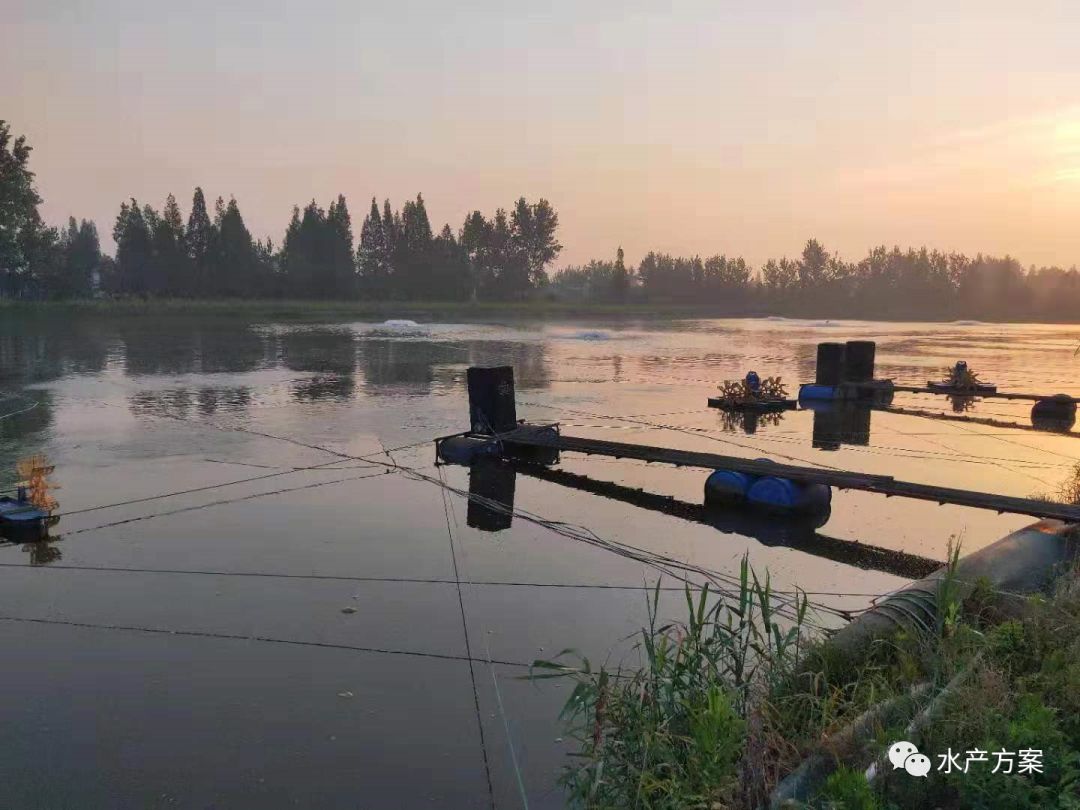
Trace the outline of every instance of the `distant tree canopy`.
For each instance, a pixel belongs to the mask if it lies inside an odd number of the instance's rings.
[[[78,224],[73,217],[64,231],[44,225],[38,210],[41,200],[34,185],[34,174],[29,168],[30,146],[23,135],[13,139],[8,123],[0,119],[0,297],[75,297],[89,294],[104,261],[100,251],[97,232],[93,223],[85,220]]]
[[[1028,319],[1071,321],[1080,320],[1080,271],[1075,267],[1024,267],[1013,257],[968,256],[925,249],[874,247],[862,261],[850,262],[828,252],[818,241],[811,238],[798,258],[769,259],[756,273],[744,259],[718,255],[702,260],[700,256],[678,257],[650,251],[633,271],[622,268],[621,248],[615,262],[594,260],[583,266],[569,266],[554,272],[548,293],[563,300],[690,304],[726,314],[776,313],[808,316],[936,319],[960,317],[986,319]]]
[[[267,297],[461,300],[469,298],[523,298],[547,282],[545,268],[562,250],[556,238],[558,215],[545,199],[531,205],[522,197],[510,215],[500,208],[489,222],[478,211],[470,215],[457,236],[448,225],[434,235],[422,194],[395,212],[387,199],[381,211],[375,198],[361,225],[359,242],[355,249],[352,220],[345,197],[341,194],[324,209],[314,199],[302,209],[295,206],[278,252],[271,243],[252,240],[235,199],[216,201],[213,220],[207,213],[203,190],[196,188],[186,229],[174,197],[170,194],[161,213],[134,200],[122,204],[113,232],[117,247],[116,268],[105,289],[119,294],[194,297]]]
[[[0,120],[0,298],[74,298],[100,294],[199,298],[270,297],[460,300],[519,300],[533,297],[618,304],[623,302],[691,305],[720,314],[783,314],[838,317],[1080,320],[1080,272],[1074,267],[1024,267],[1013,257],[968,256],[922,248],[874,247],[859,261],[846,261],[811,238],[797,258],[769,259],[757,271],[742,258],[716,254],[704,259],[649,252],[635,267],[627,265],[621,246],[613,257],[559,269],[549,280],[547,268],[559,257],[558,214],[547,200],[518,199],[510,209],[469,213],[456,233],[448,224],[434,232],[422,194],[395,211],[389,200],[373,199],[356,236],[346,198],[339,194],[325,209],[312,199],[303,209],[295,206],[279,248],[251,236],[235,199],[216,198],[211,215],[202,188],[195,188],[186,222],[175,196],[168,194],[160,211],[132,199],[121,204],[112,232],[116,246],[115,260],[102,254],[95,223],[70,217],[65,228],[47,227],[39,214],[40,199],[29,164],[31,146]]]

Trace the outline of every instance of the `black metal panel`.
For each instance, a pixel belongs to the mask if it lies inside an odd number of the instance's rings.
[[[483,434],[499,433],[513,430],[517,425],[513,368],[508,366],[496,367],[470,367],[467,371],[467,383],[469,395],[470,423],[472,432]]]

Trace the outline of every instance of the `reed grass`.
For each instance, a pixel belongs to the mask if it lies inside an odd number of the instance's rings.
[[[810,627],[806,596],[799,599],[795,620],[782,625],[771,606],[774,596],[767,576],[759,578],[743,558],[739,592],[726,596],[705,589],[685,592],[685,620],[659,621],[659,583],[649,596],[647,625],[637,636],[638,665],[596,666],[571,650],[533,665],[532,679],[563,678],[574,683],[560,716],[577,748],[561,775],[570,806],[584,808],[754,808],[767,806],[775,785],[809,757],[821,773],[802,807],[873,809],[914,807],[979,808],[1049,807],[1080,810],[1080,577],[1075,569],[1064,576],[1054,594],[1004,606],[986,582],[963,588],[956,578],[959,543],[950,545],[949,565],[939,585],[937,623],[900,631],[854,658],[840,655]],[[885,767],[871,783],[863,773],[869,764],[880,760],[892,741],[913,738],[923,752],[936,755],[946,750],[1044,748],[1046,766],[1041,774],[932,774],[921,780]]]

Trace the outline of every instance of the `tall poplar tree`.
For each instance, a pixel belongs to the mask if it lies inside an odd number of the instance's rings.
[[[385,298],[388,293],[388,272],[389,268],[385,233],[377,202],[373,196],[370,211],[362,223],[360,240],[357,251],[357,269],[362,293],[376,299]]]
[[[350,296],[354,294],[356,286],[356,269],[353,251],[353,235],[350,216],[345,197],[341,195],[331,204],[327,216],[327,257],[329,265],[328,276],[328,294],[336,296]]]
[[[213,236],[213,225],[208,215],[204,193],[200,186],[195,188],[185,236],[187,254],[191,262],[192,282],[189,287],[190,294],[195,296],[204,295],[209,291],[209,275],[208,258]]]

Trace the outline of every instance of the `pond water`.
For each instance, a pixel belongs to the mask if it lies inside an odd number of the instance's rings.
[[[895,475],[902,479],[1023,496],[1055,492],[1080,458],[1076,436],[930,418],[952,410],[940,397],[898,394],[896,404],[925,415],[876,412],[844,417],[801,410],[747,424],[704,406],[719,382],[746,374],[781,375],[791,391],[813,378],[816,342],[857,338],[878,340],[878,375],[920,385],[960,358],[1003,390],[1078,394],[1080,328],[1042,325],[920,324],[746,320],[333,324],[247,323],[214,316],[27,318],[4,312],[0,337],[0,490],[12,487],[17,458],[44,452],[54,466],[60,517],[49,544],[0,546],[0,638],[5,654],[4,756],[0,764],[3,805],[17,807],[506,807],[561,807],[556,779],[567,749],[557,717],[566,687],[524,680],[528,663],[572,647],[595,661],[633,661],[632,634],[647,620],[644,588],[661,575],[641,557],[659,555],[691,568],[736,575],[743,554],[782,591],[800,587],[824,605],[853,610],[903,584],[926,559],[943,561],[951,536],[970,552],[1030,522],[1028,518],[853,492],[836,492],[828,521],[818,528],[726,517],[706,524],[694,518],[706,472],[563,454],[556,476],[435,466],[432,438],[467,429],[466,367],[508,363],[515,368],[519,418],[560,422],[564,433]],[[1031,403],[986,400],[965,415],[1026,423]],[[519,512],[510,521],[434,484],[510,501]],[[683,596],[668,576],[660,610],[677,618]],[[583,531],[555,532],[544,520],[585,526],[604,542],[589,542]],[[822,609],[814,621],[833,626],[842,620]],[[635,488],[673,498],[634,500]],[[598,494],[588,480],[621,485]],[[420,474],[391,471],[390,461]]]

